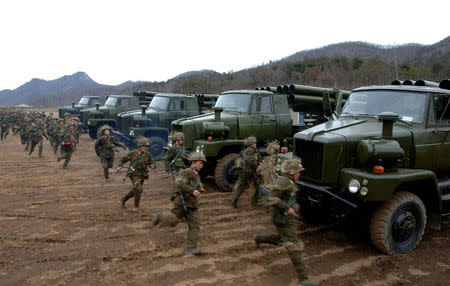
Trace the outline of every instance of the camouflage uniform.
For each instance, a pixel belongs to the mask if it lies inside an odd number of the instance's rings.
[[[264,158],[259,166],[259,169],[263,179],[264,185],[268,186],[274,183],[278,176],[279,172],[279,168],[281,165],[281,160],[278,156],[278,152],[280,148],[280,146],[277,140],[270,142],[267,146],[267,152],[268,156]]]
[[[30,155],[32,154],[36,145],[40,146],[39,147],[39,152],[38,150],[39,157],[42,157],[43,143],[43,137],[48,138],[44,130],[44,123],[42,120],[38,120],[35,125],[32,125],[30,129],[29,129],[31,141],[31,146],[29,154]]]
[[[304,281],[308,279],[306,267],[302,258],[303,245],[302,241],[298,238],[293,220],[294,219],[287,214],[287,212],[291,207],[292,209],[296,199],[297,186],[295,184],[286,174],[277,179],[275,183],[271,187],[271,192],[268,200],[268,204],[273,207],[272,216],[272,221],[277,230],[277,234],[261,235],[255,235],[254,239],[257,244],[264,243],[284,246],[288,253],[297,273],[299,281]],[[304,170],[299,161],[294,160],[290,160],[283,163],[283,166],[288,165],[287,167],[292,169],[292,165],[294,165],[294,171]]]
[[[72,131],[70,128],[66,128],[68,129],[63,130],[60,139],[60,155],[57,160],[58,162],[62,159],[65,159],[63,166],[64,169],[67,169],[67,167],[70,161],[75,145],[75,138]]]
[[[166,153],[164,157],[164,161],[165,169],[168,173],[173,173],[175,178],[180,171],[186,168],[185,160],[186,160],[184,151],[182,145],[174,144],[170,146]],[[183,134],[174,134],[172,139],[176,141],[176,142],[180,142],[180,140],[184,140],[184,138]]]
[[[139,150],[133,150],[123,157],[119,163],[119,167],[123,167],[126,162],[130,161],[131,165],[134,165],[134,170],[128,175],[134,187],[124,196],[120,199],[122,208],[126,207],[125,206],[125,202],[130,198],[134,197],[134,207],[137,208],[139,207],[141,195],[143,191],[143,186],[144,180],[148,179],[148,166],[156,164],[155,163],[151,155],[148,151],[143,153]]]
[[[109,171],[108,169],[113,167],[114,158],[115,146],[119,147],[126,148],[122,143],[116,141],[113,136],[108,135],[108,138],[103,135],[96,140],[95,147],[96,154],[100,157],[101,164],[104,171],[104,176],[106,180],[109,180]],[[101,127],[100,133],[103,133],[108,128],[111,132],[111,127],[107,126]]]
[[[11,123],[7,115],[3,115],[5,116],[2,118],[0,118],[1,132],[1,140],[6,139],[6,137],[9,133],[10,123]]]
[[[261,157],[257,148],[253,148],[251,144],[256,143],[256,137],[250,137],[246,139],[245,144],[247,147],[243,152],[243,165],[237,182],[237,186],[233,196],[232,203],[234,207],[237,207],[237,203],[240,197],[245,190],[249,187],[249,183],[253,181],[254,188],[255,190],[251,202],[253,206],[257,205],[259,196],[259,188],[261,177],[256,171],[257,168],[261,162]]]
[[[160,221],[163,223],[172,227],[176,225],[178,222],[184,218],[188,226],[188,234],[186,247],[187,249],[187,253],[197,254],[199,252],[189,252],[196,249],[199,238],[200,225],[198,209],[198,202],[196,196],[193,194],[195,190],[204,190],[203,186],[200,180],[200,176],[196,170],[192,167],[188,167],[180,172],[175,181],[175,186],[176,192],[170,197],[174,204],[173,208],[169,211],[165,211],[158,213],[153,222],[154,226]],[[200,160],[205,162],[206,160],[203,153],[194,152],[190,156],[190,161]]]

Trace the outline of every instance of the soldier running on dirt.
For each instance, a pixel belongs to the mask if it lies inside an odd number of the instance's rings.
[[[257,146],[257,139],[252,136],[243,141],[246,148],[243,152],[243,165],[237,182],[237,186],[233,195],[232,201],[232,205],[236,208],[239,206],[237,205],[239,198],[245,190],[249,187],[249,183],[253,181],[254,188],[255,190],[251,202],[252,206],[258,205],[259,191],[258,192],[261,176],[255,171],[261,162],[261,157],[258,151]]]
[[[316,282],[308,281],[308,277],[305,264],[302,258],[302,252],[304,247],[302,241],[298,238],[293,220],[297,216],[294,207],[296,200],[297,187],[294,182],[300,177],[300,172],[304,169],[299,158],[295,158],[284,162],[281,167],[282,174],[270,188],[271,190],[267,201],[269,206],[273,207],[272,216],[272,221],[277,230],[276,234],[263,235],[259,234],[255,235],[254,239],[258,249],[261,243],[279,245],[283,245],[286,249],[297,273],[300,285],[307,286],[320,285]]]
[[[170,146],[166,153],[164,157],[164,163],[166,172],[173,174],[174,181],[178,173],[187,167],[185,163],[185,155],[183,147],[184,136],[181,132],[173,133],[172,139],[176,142],[171,146]]]
[[[109,168],[113,167],[115,147],[121,147],[126,150],[126,146],[122,143],[115,140],[113,136],[109,136],[112,129],[109,125],[104,125],[99,129],[98,133],[104,135],[97,139],[95,145],[95,149],[97,156],[99,156],[104,173],[105,181],[108,182],[110,181],[109,176]]]
[[[29,130],[30,135],[31,145],[29,153],[29,157],[33,153],[35,146],[38,145],[38,153],[39,157],[42,157],[43,143],[43,137],[45,137],[48,141],[48,138],[45,132],[44,127],[44,121],[38,118]]]
[[[143,186],[144,180],[148,179],[148,167],[155,170],[155,163],[151,154],[147,150],[150,143],[148,139],[143,137],[137,139],[138,150],[134,150],[130,152],[125,156],[121,160],[116,172],[120,172],[124,164],[129,161],[131,164],[127,172],[127,177],[129,177],[134,187],[124,196],[120,199],[121,207],[125,209],[125,204],[128,199],[134,197],[134,207],[131,211],[138,211],[140,202],[141,195],[143,191]]]
[[[204,154],[199,152],[194,152],[190,154],[189,159],[191,162],[191,166],[181,171],[175,181],[176,192],[172,195],[171,199],[174,204],[174,206],[171,211],[165,211],[158,213],[153,220],[153,226],[157,225],[160,222],[171,227],[175,226],[178,222],[184,218],[188,226],[188,233],[186,249],[186,254],[193,254],[198,255],[201,251],[197,248],[197,244],[199,237],[199,218],[197,197],[199,196],[201,192],[205,192],[203,186],[200,181],[200,177],[199,173],[206,161]]]
[[[74,131],[75,125],[73,124],[69,124],[67,128],[67,129],[64,130],[60,139],[60,155],[57,159],[58,163],[61,159],[65,159],[63,166],[63,169],[67,169],[69,163],[73,152],[75,147],[75,140]]]

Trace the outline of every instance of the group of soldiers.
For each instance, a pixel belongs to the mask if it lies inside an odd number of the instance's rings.
[[[241,152],[236,164],[240,171],[239,178],[234,189],[231,201],[233,207],[238,208],[238,199],[249,187],[251,181],[253,183],[254,191],[251,201],[252,206],[263,205],[267,208],[272,208],[272,221],[278,233],[268,234],[255,234],[253,238],[258,249],[262,243],[284,246],[287,251],[296,271],[301,285],[319,285],[319,283],[308,279],[306,267],[302,258],[302,254],[304,247],[302,242],[297,235],[294,220],[298,218],[296,200],[297,187],[295,183],[304,169],[300,159],[295,157],[291,158],[279,155],[280,145],[276,140],[268,143],[266,150],[268,155],[263,160],[258,150],[256,138],[252,136],[246,139],[244,143],[245,148]],[[174,180],[174,191],[171,197],[173,208],[156,214],[153,220],[153,227],[161,223],[172,227],[182,220],[188,224],[188,234],[186,248],[186,254],[201,254],[201,250],[196,246],[199,238],[200,224],[197,198],[205,191],[201,183],[199,174],[206,160],[202,153],[194,152],[188,155],[183,149],[184,138],[182,133],[175,133],[172,137],[174,143],[169,148],[164,158],[165,169],[168,173],[172,173]],[[266,198],[263,204],[258,202],[262,193]]]
[[[27,112],[20,110],[2,110],[0,113],[1,135],[1,140],[5,140],[11,128],[13,135],[19,135],[22,144],[25,145],[25,151],[30,157],[34,151],[36,146],[38,146],[38,156],[42,159],[43,145],[44,138],[49,141],[51,148],[56,156],[59,147],[60,154],[57,158],[58,163],[61,159],[65,159],[63,166],[66,170],[72,154],[75,150],[78,142],[79,134],[80,130],[77,117],[71,117],[68,113],[64,115],[64,118],[55,118],[51,112],[48,116],[43,112]]]
[[[244,143],[244,147],[235,163],[240,171],[231,199],[231,205],[237,209],[240,196],[253,184],[254,191],[251,201],[252,206],[264,206],[272,209],[272,221],[278,233],[270,234],[255,234],[253,238],[257,248],[263,243],[284,246],[295,268],[301,285],[318,285],[318,283],[308,280],[306,268],[302,258],[303,244],[297,235],[294,220],[298,217],[295,203],[297,188],[294,182],[298,179],[303,168],[300,158],[287,158],[279,155],[280,146],[277,141],[270,142],[266,148],[268,156],[263,159],[258,150],[256,137],[248,137]],[[197,255],[201,253],[198,244],[200,232],[200,222],[198,198],[205,190],[200,179],[200,172],[206,162],[205,156],[200,152],[187,153],[183,148],[184,138],[182,133],[174,133],[171,137],[173,143],[168,149],[164,158],[164,165],[167,172],[172,174],[174,181],[174,188],[171,197],[173,208],[157,213],[152,221],[153,227],[159,224],[173,227],[184,220],[188,227],[186,253]],[[26,151],[31,155],[37,145],[40,158],[42,155],[42,146],[43,138],[48,139],[55,155],[59,147],[61,153],[57,160],[66,159],[62,168],[66,168],[78,142],[79,130],[77,119],[66,115],[62,120],[36,112],[12,111],[14,112],[0,112],[1,139],[5,140],[11,127],[14,134],[19,134]],[[133,211],[138,211],[143,190],[144,181],[149,178],[148,171],[156,166],[151,154],[147,150],[150,144],[149,139],[141,137],[137,139],[138,149],[131,151],[121,159],[116,171],[119,172],[128,161],[129,165],[125,179],[129,178],[132,184],[132,189],[120,198],[120,207],[124,208],[129,199],[134,198]],[[95,149],[104,172],[105,181],[109,183],[109,170],[113,165],[116,147],[126,148],[123,143],[117,141],[111,136],[112,128],[106,125],[99,129]],[[265,198],[264,203],[260,202],[262,194]]]

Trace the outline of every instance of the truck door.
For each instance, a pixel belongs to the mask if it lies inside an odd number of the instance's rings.
[[[436,162],[436,166],[437,172],[446,172],[450,171],[450,161],[448,157],[450,153],[450,104],[449,95],[441,95],[439,96],[434,96],[433,100],[434,110],[435,123],[433,132],[434,136],[438,138],[440,145],[437,151],[438,155]]]
[[[271,96],[267,95],[256,95],[253,100],[251,112],[253,116],[253,121],[255,124],[255,130],[258,138],[265,141],[275,139],[277,134],[277,124],[275,115],[273,105],[271,101]]]
[[[167,120],[162,127],[166,127],[169,128],[172,121],[176,120],[176,119],[188,117],[188,115],[186,109],[186,103],[184,98],[172,98],[170,102],[168,111],[167,116]]]

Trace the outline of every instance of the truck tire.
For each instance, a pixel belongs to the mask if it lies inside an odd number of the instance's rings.
[[[422,238],[427,220],[425,207],[420,198],[413,194],[408,192],[399,192],[394,194],[391,200],[384,202],[374,213],[371,220],[370,229],[370,233],[371,239],[376,248],[387,254],[396,254],[405,253],[413,250]]]
[[[236,153],[228,154],[221,159],[216,166],[214,174],[216,184],[221,192],[231,192],[238,178],[238,174],[236,169],[234,165],[234,162],[240,155]]]
[[[150,142],[150,147],[149,145],[148,151],[152,154],[153,158],[155,161],[159,161],[163,159],[164,153],[164,148],[167,144],[167,143],[163,138],[155,136],[149,138]]]

